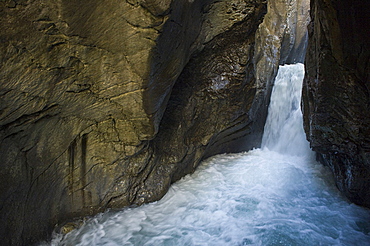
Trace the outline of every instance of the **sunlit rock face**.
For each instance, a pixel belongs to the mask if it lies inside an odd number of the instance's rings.
[[[122,163],[142,148],[142,142],[154,137],[155,131],[154,116],[146,111],[143,98],[150,79],[152,53],[158,38],[167,22],[170,1],[141,5],[135,1],[48,1],[1,1],[0,6],[0,19],[2,26],[0,31],[1,83],[0,122],[1,190],[1,217],[0,236],[8,238],[5,244],[27,244],[46,236],[55,224],[71,217],[95,213],[105,207],[117,189],[115,179],[136,169]],[[126,183],[120,183],[120,187],[125,193],[130,186]],[[190,43],[185,39],[178,39],[176,43]],[[191,10],[190,4],[186,1],[185,5]],[[178,74],[182,65],[177,64]],[[185,45],[183,53],[189,52]],[[128,199],[121,204],[129,204]]]
[[[305,55],[308,36],[307,27],[310,20],[309,14],[310,0],[277,0],[275,1],[268,1],[268,9],[263,21],[256,33],[256,43],[254,59],[255,63],[257,94],[258,100],[254,100],[258,105],[255,106],[257,112],[261,115],[260,119],[262,119],[264,125],[264,118],[266,107],[269,103],[272,85],[278,70],[279,64],[294,63],[303,63]]]
[[[370,51],[369,47],[370,39],[370,21],[368,16],[370,5],[369,1],[331,1],[313,0],[311,4],[311,14],[312,22],[309,29],[309,44],[306,59],[306,77],[304,82],[303,93],[304,125],[308,140],[322,162],[326,163],[333,171],[338,187],[349,199],[358,204],[370,207],[370,116],[369,112],[370,106]]]
[[[255,124],[258,110],[251,111],[256,89],[253,62],[255,32],[266,11],[266,2],[261,0],[205,1],[196,0],[152,1],[86,1],[40,0],[32,1],[0,1],[0,19],[2,27],[0,31],[0,168],[0,237],[6,245],[26,245],[47,237],[55,226],[75,217],[94,214],[109,207],[120,207],[157,200],[166,192],[171,182],[194,170],[200,160],[215,153],[236,151],[258,146],[263,124]],[[238,145],[245,140],[249,140],[242,146]]]

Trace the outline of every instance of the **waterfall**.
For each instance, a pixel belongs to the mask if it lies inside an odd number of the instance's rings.
[[[302,114],[300,105],[301,99],[302,83],[304,76],[304,65],[300,63],[296,64],[280,66],[275,80],[270,103],[262,141],[262,147],[284,154],[299,155],[303,155],[310,152],[308,143],[305,137],[303,126]]]
[[[312,159],[302,128],[302,118],[300,110],[300,94],[303,75],[303,64],[280,66],[272,94],[271,103],[263,140],[263,148],[250,151],[246,153],[218,155],[205,161],[194,174],[185,177],[173,185],[165,196],[159,201],[136,208],[127,208],[120,211],[109,211],[88,219],[80,228],[65,235],[55,233],[52,241],[41,245],[119,246],[186,245],[222,246],[260,245],[370,245],[370,211],[349,203],[337,190],[330,171]]]

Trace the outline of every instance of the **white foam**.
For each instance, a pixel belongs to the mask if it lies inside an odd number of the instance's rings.
[[[305,138],[303,127],[302,114],[300,105],[301,99],[302,82],[304,77],[304,64],[293,64],[289,65],[280,66],[275,81],[271,97],[271,101],[269,107],[268,116],[266,121],[262,143],[263,148],[267,148],[281,153],[293,155],[302,155],[307,154],[310,152],[308,143]]]
[[[249,245],[366,245],[370,240],[370,211],[349,203],[335,188],[330,172],[319,164],[306,157],[288,156],[267,150],[256,149],[247,153],[217,156],[208,160],[192,175],[187,176],[172,186],[170,190],[161,201],[135,208],[126,209],[120,212],[101,214],[90,220],[79,229],[68,234],[60,241],[56,241],[51,245]]]
[[[370,211],[349,203],[336,189],[330,171],[313,160],[304,137],[302,126],[296,124],[302,124],[299,107],[296,102],[301,97],[296,95],[292,98],[284,91],[297,84],[275,90],[275,96],[288,99],[288,103],[271,101],[280,106],[268,111],[272,114],[265,130],[264,149],[258,149],[245,153],[216,156],[205,161],[195,173],[185,177],[173,185],[165,196],[160,201],[133,209],[125,209],[119,212],[108,212],[92,218],[79,229],[71,232],[65,236],[56,235],[51,245],[177,245],[210,245],[214,246],[237,245],[370,245]],[[282,77],[288,80],[277,82],[283,84],[296,79],[287,79],[293,70],[299,70],[302,78],[302,65],[280,69],[285,73],[279,73],[278,80]],[[291,110],[281,116],[276,114],[275,110]]]

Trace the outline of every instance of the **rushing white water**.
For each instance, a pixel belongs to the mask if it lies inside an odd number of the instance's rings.
[[[262,140],[262,146],[269,149],[283,154],[296,155],[303,155],[309,153],[309,144],[304,135],[302,115],[300,104],[301,100],[302,83],[304,76],[304,64],[295,64],[293,65],[289,65],[281,66],[276,77],[271,97],[268,115],[265,126],[263,139]]]
[[[131,208],[116,212],[107,212],[90,219],[80,228],[64,236],[56,234],[50,245],[177,245],[305,245],[370,245],[370,211],[349,203],[336,189],[330,172],[320,164],[313,160],[304,138],[301,119],[299,111],[300,95],[285,93],[293,87],[300,91],[303,68],[301,64],[281,67],[276,82],[263,141],[265,148],[253,150],[246,153],[220,155],[206,160],[195,173],[187,176],[173,185],[162,200],[136,208]],[[293,73],[297,78],[298,82],[289,75]],[[282,111],[283,116],[274,110]],[[288,102],[279,102],[287,98]]]

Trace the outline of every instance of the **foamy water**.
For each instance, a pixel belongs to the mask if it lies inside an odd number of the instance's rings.
[[[280,153],[292,155],[304,155],[311,151],[309,149],[309,144],[304,135],[302,114],[300,105],[301,99],[302,83],[304,76],[304,64],[294,64],[290,65],[280,66],[272,92],[268,115],[265,126],[263,139],[262,140],[262,146]]]
[[[99,215],[91,219],[79,229],[66,235],[61,242],[57,236],[51,245],[196,245],[370,245],[370,215],[369,211],[349,203],[339,193],[335,187],[329,170],[309,158],[283,155],[271,151],[258,149],[247,153],[216,156],[206,161],[194,174],[187,176],[173,185],[162,200],[133,209],[126,209],[120,212],[110,212]]]
[[[64,236],[55,233],[53,241],[47,245],[174,245],[319,245],[370,245],[370,211],[350,203],[337,191],[330,171],[315,161],[304,138],[299,103],[300,97],[295,90],[300,90],[303,76],[303,64],[280,67],[273,94],[263,142],[264,148],[238,154],[219,155],[204,161],[195,173],[187,176],[171,186],[170,190],[160,201],[135,208],[130,208],[117,212],[106,212],[90,219],[80,228]],[[284,93],[293,87],[293,93]],[[289,102],[278,102],[285,99]],[[283,111],[282,115],[275,111]]]

